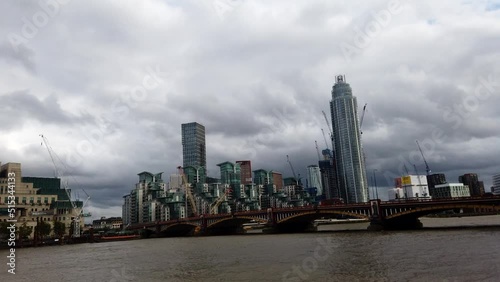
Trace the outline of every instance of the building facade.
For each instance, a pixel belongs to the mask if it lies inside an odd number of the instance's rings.
[[[427,175],[427,181],[430,195],[434,197],[434,189],[436,185],[440,185],[445,184],[447,183],[446,178],[444,174],[430,174],[432,175]]]
[[[338,190],[336,174],[335,164],[332,151],[328,149],[322,150],[323,159],[318,162],[319,167],[321,175],[321,181],[324,195],[326,199],[340,198],[340,191]]]
[[[388,191],[388,197],[389,201],[404,199],[404,192],[402,188],[400,187],[396,187],[394,188],[389,188]]]
[[[244,160],[242,161],[236,161],[236,163],[240,165],[241,181],[241,183],[245,185],[252,184],[252,174],[251,161],[249,160]]]
[[[463,184],[464,183],[444,183],[446,184],[441,184],[435,185],[433,199],[448,198],[466,197],[470,197],[470,190],[468,186]]]
[[[500,195],[500,174],[495,174],[497,175],[493,175],[493,179],[492,184],[493,182],[492,193],[495,195]]]
[[[21,163],[6,163],[0,167],[0,222],[6,222],[10,219],[15,219],[17,228],[24,224],[33,231],[28,237],[33,238],[34,229],[38,222],[44,222],[53,226],[54,221],[62,222],[65,226],[65,233],[70,234],[73,222],[78,222],[81,229],[84,224],[84,220],[81,216],[78,221],[74,221],[82,212],[82,207],[83,203],[80,201],[71,201],[65,189],[61,188],[61,180],[57,178],[27,177],[22,177]],[[8,206],[12,204],[12,199],[15,204],[15,210],[13,216],[9,211]],[[13,189],[9,189],[9,183],[13,183]]]
[[[192,123],[181,124],[182,134],[182,138],[183,160],[183,167],[193,166],[194,167],[202,167],[206,168],[206,154],[205,131],[205,127],[201,124],[194,122],[190,122]]]
[[[282,173],[276,171],[272,171],[271,173],[272,177],[272,182],[275,187],[276,187],[276,191],[282,191],[283,189],[283,177]]]
[[[321,174],[320,169],[318,165],[308,165],[307,170],[308,188],[316,188],[316,196],[324,195],[323,194],[323,190],[321,180]]]
[[[485,193],[484,188],[484,184],[481,180],[480,182],[478,176],[476,173],[468,173],[463,175],[459,176],[459,182],[469,187],[471,196],[481,196]]]
[[[131,194],[129,194],[124,196],[123,195],[124,203],[122,206],[122,219],[123,225],[125,228],[131,224]]]
[[[431,199],[428,188],[427,179],[425,175],[406,175],[401,178],[402,188],[403,193],[405,198],[410,199],[417,199],[422,198]]]
[[[100,218],[102,219],[94,220],[93,219],[92,228],[97,229],[106,229],[110,230],[115,229],[121,229],[123,224],[122,218],[120,217],[112,217],[108,218],[102,217]]]
[[[339,188],[341,197],[347,203],[368,202],[368,189],[364,159],[361,141],[361,137],[359,125],[357,99],[353,96],[351,87],[345,80],[344,76],[338,75],[332,90],[332,98],[330,105],[333,135],[333,143],[332,143],[337,173],[337,185]]]
[[[157,218],[157,211],[151,209],[157,206],[151,206],[151,202],[154,202],[155,199],[164,198],[166,193],[166,184],[162,179],[162,173],[155,174],[145,171],[138,174],[139,178],[139,182],[136,184],[134,189],[129,194],[124,196],[124,202],[122,209],[123,225],[143,223],[150,222]]]

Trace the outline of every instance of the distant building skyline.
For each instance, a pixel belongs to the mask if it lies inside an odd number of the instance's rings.
[[[360,129],[359,127],[357,99],[353,96],[351,87],[345,80],[345,76],[337,75],[335,84],[332,89],[332,99],[330,103],[331,116],[333,136],[332,137],[333,154],[337,173],[337,185],[340,190],[340,194],[346,203],[368,202],[368,189],[363,151],[362,149]]]

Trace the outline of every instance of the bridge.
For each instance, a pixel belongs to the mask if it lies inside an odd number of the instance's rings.
[[[243,232],[243,224],[253,222],[265,225],[265,232],[284,233],[303,232],[313,230],[314,220],[322,218],[349,218],[366,219],[370,221],[369,230],[412,229],[423,227],[418,218],[426,215],[451,210],[469,210],[478,213],[500,213],[500,196],[491,196],[493,197],[459,198],[432,200],[408,200],[390,201],[372,200],[368,203],[350,204],[340,204],[328,206],[312,206],[288,208],[270,208],[266,210],[256,211],[235,212],[230,214],[208,214],[195,217],[158,222],[132,225],[126,229],[131,230],[142,230],[145,236],[155,235],[159,237],[176,236],[237,234]]]

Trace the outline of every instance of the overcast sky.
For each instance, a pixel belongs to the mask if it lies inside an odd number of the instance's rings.
[[[490,190],[492,174],[500,173],[500,110],[500,3],[493,1],[393,1],[229,0],[43,1],[0,1],[0,97],[0,126],[1,162],[21,162],[24,176],[54,177],[52,162],[38,134],[44,133],[55,152],[65,164],[64,175],[73,189],[85,188],[92,198],[89,210],[96,216],[121,216],[122,196],[130,192],[142,171],[163,172],[166,180],[182,162],[181,123],[196,121],[206,126],[207,162],[210,177],[219,177],[217,163],[251,159],[253,169],[273,169],[292,176],[285,157],[289,155],[296,171],[305,176],[306,166],[318,162],[315,139],[322,150],[326,146],[320,129],[328,131],[322,110],[330,117],[329,106],[335,75],[344,74],[358,100],[359,113],[367,102],[362,135],[370,183],[375,168],[382,197],[394,176],[404,173],[404,163],[412,173],[414,163],[421,175],[426,171],[415,142],[419,139],[432,172],[446,173],[449,182],[457,182],[460,174],[475,172]]]

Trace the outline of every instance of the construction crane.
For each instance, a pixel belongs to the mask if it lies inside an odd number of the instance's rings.
[[[404,165],[404,169],[405,169],[407,175],[411,175],[409,173],[409,171],[407,167],[406,164],[402,164]]]
[[[292,164],[290,160],[289,161],[289,157],[287,154],[286,158],[287,156],[287,162],[289,163],[293,176],[297,182],[297,185],[300,185],[300,174],[297,176],[299,177],[298,179]]]
[[[88,217],[92,215],[89,213],[83,213],[83,209],[90,199],[90,197],[83,188],[82,188],[87,197],[80,210],[77,206],[76,202],[71,200],[71,194],[68,188],[67,182],[62,181],[63,185],[63,188],[65,191],[71,206],[74,217],[73,218],[73,232],[72,236],[76,238],[76,237],[80,237],[80,217]],[[55,156],[64,166],[64,164],[53,150],[49,143],[47,138],[42,134],[38,135],[42,138],[42,145],[45,144],[54,167],[54,176],[57,178],[61,178],[61,174],[56,163]]]
[[[422,150],[419,144],[418,140],[416,140],[416,143],[421,154],[426,167],[426,174],[429,175],[430,175],[431,170],[430,169],[424,155]]]
[[[289,157],[290,156],[286,155],[287,159],[287,161],[289,164],[293,175],[295,179],[297,179],[296,176],[293,166],[290,160],[289,161]]]
[[[197,213],[197,207],[196,202],[191,190],[190,184],[183,170],[182,166],[177,166],[179,173],[182,177],[183,183],[185,189],[186,207],[186,218],[188,213],[187,201],[189,200],[191,206],[192,212],[196,217]]]
[[[83,209],[90,199],[90,197],[88,193],[82,188],[82,190],[86,195],[87,197],[85,201],[82,206],[82,211],[81,216],[84,217],[91,217],[91,213],[89,212],[85,213],[84,214]]]
[[[333,135],[332,128],[328,120],[326,113],[323,110],[322,112],[324,117],[327,124],[329,130],[330,136],[331,141],[333,142]]]
[[[327,149],[329,150],[328,142],[327,141],[323,128],[321,128],[322,133],[325,143]]]
[[[422,187],[422,184],[421,179],[416,166],[417,165],[413,164],[415,171],[419,184],[419,189],[423,188]],[[415,196],[418,198],[419,194],[418,196],[418,192]]]
[[[367,104],[366,102],[363,108],[362,113],[360,120],[360,126],[359,124],[360,130],[360,134],[363,134],[362,130],[361,130],[364,119],[365,114],[367,105]]]
[[[319,150],[318,145],[316,139],[315,141],[315,145],[317,152],[319,162],[321,159]]]
[[[231,189],[229,188],[225,188],[224,192],[222,193],[212,205],[211,210],[210,208],[210,213],[213,214],[217,214],[218,210],[218,207],[225,201],[227,196],[231,191]]]

